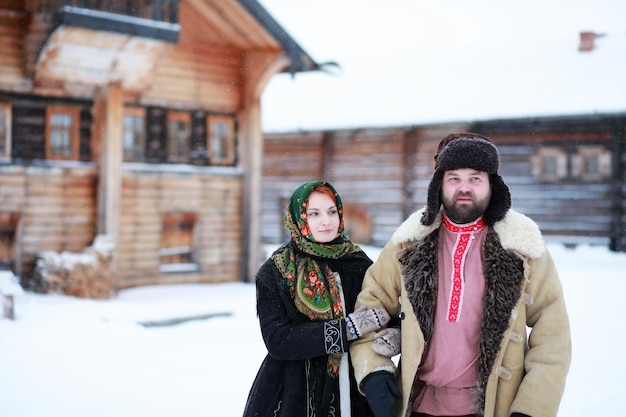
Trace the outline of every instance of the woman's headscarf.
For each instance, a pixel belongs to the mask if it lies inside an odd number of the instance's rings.
[[[341,199],[332,185],[326,181],[311,181],[303,184],[296,189],[288,203],[284,218],[285,228],[291,233],[291,240],[271,256],[279,270],[285,279],[297,309],[311,320],[343,319],[344,315],[339,288],[330,265],[335,265],[335,261],[357,252],[362,252],[360,248],[352,243],[344,233],[343,212],[343,207]],[[339,227],[337,237],[330,242],[324,243],[315,241],[312,233],[308,226],[306,213],[308,198],[311,193],[323,186],[328,187],[333,193],[339,217]],[[334,373],[338,369],[333,369],[328,371]]]
[[[288,204],[284,219],[285,228],[290,232],[292,238],[300,250],[311,255],[337,259],[353,249],[354,245],[345,236],[343,217],[343,205],[340,197],[332,185],[325,181],[313,181],[301,185],[294,192]],[[306,212],[308,199],[310,193],[324,186],[327,187],[333,194],[339,217],[339,225],[338,234],[335,240],[327,243],[321,243],[315,242],[313,235],[308,225]]]
[[[285,227],[291,234],[291,240],[279,248],[271,257],[283,278],[283,284],[301,317],[291,317],[296,322],[302,321],[302,314],[312,321],[339,320],[352,311],[366,270],[372,262],[366,254],[345,235],[343,217],[343,207],[341,199],[332,185],[325,181],[313,181],[301,185],[295,190],[288,203],[284,219]],[[310,371],[307,375],[309,391],[307,396],[319,415],[328,415],[328,409],[336,399],[334,394],[338,388],[338,372],[342,354],[338,352],[324,357],[310,358],[311,364]],[[325,185],[333,194],[339,217],[339,225],[337,237],[328,243],[316,242],[308,225],[306,212],[309,195]],[[340,275],[347,312],[344,312],[339,285],[335,277],[335,271]]]

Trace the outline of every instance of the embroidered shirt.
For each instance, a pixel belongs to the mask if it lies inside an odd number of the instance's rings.
[[[463,225],[456,225],[444,216],[444,221],[439,233],[439,269],[437,303],[433,333],[417,375],[424,385],[414,404],[414,411],[435,415],[463,415],[473,413],[473,389],[476,385],[480,330],[482,315],[482,302],[485,286],[481,253],[487,230],[481,218],[474,223]]]

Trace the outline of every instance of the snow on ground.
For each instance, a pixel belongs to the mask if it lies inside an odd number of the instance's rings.
[[[0,416],[7,417],[174,417],[233,417],[241,415],[249,389],[265,353],[255,312],[255,291],[253,283],[227,283],[227,284],[155,286],[123,290],[112,300],[84,300],[60,295],[22,294],[16,298],[16,320],[0,319]],[[622,354],[625,337],[619,313],[626,290],[626,253],[613,253],[602,247],[581,246],[574,250],[551,244],[550,249],[561,274],[570,315],[573,337],[573,361],[559,417],[622,416],[626,407],[625,388],[626,361]],[[181,318],[197,318],[177,325],[149,327],[150,323]],[[373,259],[378,255],[379,248],[364,247]]]

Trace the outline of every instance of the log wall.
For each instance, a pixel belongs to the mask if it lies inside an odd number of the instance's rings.
[[[9,85],[19,85],[25,83],[24,72],[24,59],[23,40],[27,33],[28,24],[28,19],[22,14],[18,12],[11,12],[4,10],[0,10],[0,39],[3,39],[0,43],[0,85],[4,84]]]
[[[379,243],[388,240],[392,232],[403,219],[406,202],[405,187],[405,175],[407,164],[405,149],[407,138],[407,130],[402,128],[395,129],[367,129],[352,131],[340,131],[329,135],[327,177],[335,186],[346,206],[356,205],[367,212],[371,221],[372,234],[369,242],[361,243]],[[351,229],[349,211],[345,219],[347,229]]]
[[[556,146],[570,153],[575,153],[580,146],[598,145],[605,149],[610,149],[610,138],[607,134],[590,133],[578,137],[571,135],[546,135],[544,139],[522,135],[509,135],[497,137],[501,159],[501,172],[511,191],[513,208],[527,215],[537,222],[547,240],[554,240],[572,243],[606,243],[611,230],[611,204],[612,196],[610,179],[603,181],[579,181],[565,180],[557,182],[545,182],[537,179],[532,172],[531,156],[536,154],[537,147],[548,146]]]
[[[119,251],[118,288],[141,285],[238,281],[240,274],[243,242],[242,233],[242,198],[243,182],[239,175],[230,175],[144,171],[125,171],[123,177],[121,231]],[[170,273],[159,273],[159,247],[161,235],[162,215],[168,212],[197,212],[195,257],[199,265],[198,272]]]
[[[261,225],[261,234],[263,241],[272,243],[281,242],[288,238],[283,226],[283,216],[285,212],[287,202],[295,188],[305,182],[320,179],[324,176],[323,166],[324,137],[322,132],[310,132],[287,134],[276,137],[269,135],[265,135],[264,140],[263,167]]]
[[[21,230],[19,230],[19,254],[21,273],[25,278],[32,272],[36,253],[40,251],[68,251],[75,252],[80,251],[91,244],[95,234],[95,169],[91,167],[49,167],[6,165],[0,165],[0,198],[3,202],[0,211],[19,213],[21,220]]]
[[[513,208],[529,216],[538,223],[546,239],[567,244],[587,243],[608,245],[617,250],[626,250],[626,206],[625,177],[626,124],[623,115],[607,116],[572,117],[524,120],[493,121],[476,123],[443,123],[438,125],[266,134],[263,188],[263,241],[276,243],[287,238],[282,229],[283,204],[296,186],[303,182],[323,177],[333,183],[342,197],[345,206],[356,205],[366,212],[371,224],[371,236],[356,242],[384,245],[401,222],[413,212],[425,205],[434,162],[433,158],[439,141],[449,133],[468,131],[485,134],[497,144],[501,156],[500,172],[512,192]],[[612,174],[602,179],[587,179],[571,174],[573,160],[580,157],[580,149],[599,148],[612,154]],[[537,177],[533,171],[533,162],[542,147],[557,147],[568,157],[568,175],[562,181],[549,182]],[[346,214],[347,230],[351,220]]]
[[[286,202],[296,187],[304,182],[324,178],[333,184],[342,198],[345,209],[346,232],[358,243],[384,245],[401,222],[418,207],[424,204],[425,193],[432,170],[432,157],[443,132],[462,130],[462,125],[454,124],[436,126],[383,128],[266,134],[264,140],[262,227],[262,241],[269,243],[283,242],[288,237],[283,228],[283,217]],[[365,228],[369,233],[366,237],[360,230]]]
[[[153,284],[159,284],[237,281],[240,276],[242,253],[242,180],[240,175],[198,174],[129,171],[125,173],[123,180],[121,234],[120,238],[117,288]],[[27,278],[32,275],[37,253],[42,251],[69,252],[80,252],[91,245],[96,234],[95,205],[96,170],[92,167],[33,167],[0,165],[0,197],[3,201],[1,212],[16,213],[20,216],[19,246],[21,275]],[[196,257],[200,268],[197,272],[159,273],[159,246],[163,213],[176,211],[193,212],[198,213]]]
[[[150,84],[150,89],[142,96],[142,102],[148,104],[159,105],[175,103],[185,107],[192,105],[196,108],[205,108],[213,111],[228,112],[233,112],[241,108],[243,95],[243,78],[240,70],[244,67],[244,58],[240,52],[224,48],[193,44],[179,45],[162,58]]]

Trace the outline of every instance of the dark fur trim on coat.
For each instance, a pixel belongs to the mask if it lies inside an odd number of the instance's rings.
[[[512,252],[503,249],[496,233],[491,228],[487,234],[482,252],[485,278],[485,292],[483,300],[483,319],[481,324],[480,353],[478,368],[478,380],[475,392],[475,406],[477,415],[483,415],[484,411],[486,385],[505,333],[508,327],[512,312],[521,296],[524,278],[523,261]],[[427,343],[432,335],[437,294],[438,278],[438,229],[424,239],[411,244],[402,254],[399,259],[407,294]],[[416,393],[412,393],[410,401],[412,402]]]
[[[508,328],[512,312],[521,296],[524,279],[524,272],[523,261],[513,253],[503,249],[495,232],[491,229],[486,236],[483,251],[484,273],[486,281],[483,302],[483,318],[481,326],[481,332],[479,366],[479,380],[476,392],[476,409],[479,415],[483,415],[485,399],[486,385],[494,363],[499,351],[504,334]]]
[[[432,277],[437,277],[438,271],[438,262],[436,254],[438,253],[438,229],[424,240],[415,242],[405,250],[399,259],[400,264],[403,266],[403,272],[407,294],[415,313],[426,342],[430,340],[434,326],[434,307],[436,303],[437,296],[438,280]]]

